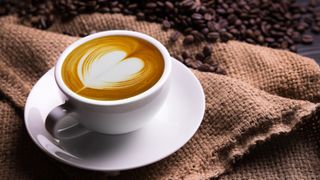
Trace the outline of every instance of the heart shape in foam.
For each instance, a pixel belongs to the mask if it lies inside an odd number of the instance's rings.
[[[108,52],[97,59],[88,59],[88,57],[92,51],[89,51],[82,57],[78,65],[77,72],[80,79],[85,86],[90,88],[99,89],[105,89],[114,86],[119,83],[127,81],[137,76],[139,71],[144,68],[144,64],[143,60],[134,57],[126,58],[127,53],[123,51],[116,51]]]

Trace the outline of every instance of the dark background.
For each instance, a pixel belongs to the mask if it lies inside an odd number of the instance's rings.
[[[316,60],[319,65],[320,63],[320,35],[313,34],[314,38],[314,40],[313,44],[309,45],[299,45],[298,48],[298,54],[312,58]],[[297,0],[297,2],[304,3],[308,4],[308,0]],[[316,8],[320,11],[320,7]]]

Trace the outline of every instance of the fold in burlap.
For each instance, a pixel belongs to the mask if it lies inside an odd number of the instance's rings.
[[[212,59],[221,65],[227,72],[226,76],[203,72],[193,71],[200,81],[206,94],[206,112],[203,122],[195,135],[183,148],[167,158],[151,165],[133,170],[121,172],[117,178],[162,179],[175,179],[179,178],[200,179],[216,177],[229,169],[235,159],[247,153],[249,148],[254,147],[258,142],[262,142],[275,135],[290,132],[300,122],[319,120],[316,115],[320,109],[316,103],[320,101],[320,71],[318,65],[312,60],[289,52],[251,45],[234,41],[211,45],[213,49]],[[0,128],[0,174],[6,178],[60,178],[67,175],[73,178],[104,178],[109,174],[86,171],[66,166],[52,161],[36,148],[27,136],[22,123],[23,119],[22,112],[27,95],[33,85],[47,70],[53,66],[58,56],[70,43],[74,42],[77,38],[60,34],[65,31],[75,35],[82,32],[122,29],[135,30],[151,35],[163,43],[172,55],[178,55],[184,50],[192,52],[200,50],[205,43],[186,47],[182,45],[182,37],[175,43],[168,42],[168,38],[172,31],[163,31],[158,24],[137,21],[131,16],[94,14],[76,17],[73,21],[65,23],[56,22],[47,32],[20,25],[19,26],[15,17],[7,17],[0,19],[0,90],[2,94],[0,110],[1,121]]]

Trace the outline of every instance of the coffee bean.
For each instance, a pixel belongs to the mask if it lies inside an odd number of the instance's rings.
[[[220,36],[219,33],[215,32],[210,32],[212,33],[208,33],[207,37],[210,41],[214,42],[218,40],[219,36]]]
[[[191,57],[189,53],[187,51],[183,51],[182,53],[182,57],[185,59],[190,58]]]
[[[202,53],[203,51],[204,56],[211,56],[212,51],[211,47],[207,46],[204,47]]]
[[[319,26],[315,26],[313,27],[312,28],[312,32],[316,33],[320,33],[320,27]]]
[[[207,13],[204,15],[204,19],[208,21],[212,20],[212,18],[213,18],[211,14]]]
[[[99,12],[103,13],[107,13],[110,12],[110,8],[108,7],[103,7],[99,9]]]
[[[274,38],[268,37],[264,39],[266,40],[265,41],[269,43],[274,43],[275,42]]]
[[[295,28],[300,32],[304,32],[306,29],[305,23],[301,23]]]
[[[173,32],[170,36],[170,40],[171,42],[175,42],[179,37],[181,34],[177,31]]]
[[[289,45],[290,44],[286,41],[282,41],[280,47],[283,49],[287,49]]]
[[[220,66],[216,67],[215,71],[217,74],[226,75],[226,71],[220,67],[218,67]]]
[[[199,54],[198,52],[195,56],[195,60],[196,59],[201,61],[204,60],[205,57],[204,54],[199,52]]]
[[[199,67],[200,72],[201,71],[208,72],[210,69],[210,65],[206,64],[201,64]]]
[[[208,73],[209,72],[211,72],[216,73],[217,67],[215,64],[214,66],[212,65],[210,66],[209,67]]]
[[[157,7],[157,4],[153,2],[150,2],[146,4],[146,8],[148,8],[152,9]]]
[[[225,42],[233,38],[233,35],[231,33],[225,32],[221,34],[221,41],[224,42]]]
[[[294,45],[293,45],[289,47],[289,50],[293,52],[297,52],[297,47]]]
[[[208,64],[212,64],[213,60],[212,62],[211,56],[206,56],[203,61],[203,62]]]
[[[202,15],[198,13],[194,13],[194,15],[193,13],[191,17],[196,20],[200,20],[204,17]]]
[[[293,32],[292,36],[292,40],[297,43],[300,43],[301,39],[301,34],[300,33],[295,31],[296,32]]]
[[[120,13],[121,11],[121,9],[117,7],[114,8],[113,9],[112,7],[111,12],[116,13]]]
[[[180,55],[176,56],[174,56],[175,58],[176,59],[183,63],[184,63],[184,58]]]
[[[187,65],[188,65],[193,68],[196,69],[198,69],[202,64],[202,62],[198,60],[194,60],[190,61]]]
[[[234,35],[238,35],[239,33],[240,32],[236,29],[234,28],[233,28],[228,31]]]
[[[145,17],[144,13],[140,12],[138,13],[137,14],[137,19],[140,20],[144,20],[145,18]]]
[[[184,61],[187,66],[191,66],[190,65],[194,60],[190,58],[186,58]]]
[[[250,38],[246,38],[245,41],[249,43],[254,44],[256,42],[254,40]]]
[[[204,40],[205,40],[205,36],[201,33],[197,31],[192,31],[191,33],[195,38],[196,41],[200,41],[200,42]]]
[[[215,11],[219,14],[222,15],[223,15],[227,13],[225,9],[219,8]]]
[[[264,38],[261,34],[260,36],[258,36],[257,40],[259,44],[260,42],[262,44],[264,42]]]
[[[209,33],[209,29],[208,28],[204,28],[201,30],[202,34],[206,34],[205,35]]]
[[[186,45],[190,44],[194,42],[194,36],[192,35],[188,35],[184,38],[183,43]]]
[[[136,3],[131,3],[133,4],[129,4],[128,7],[130,9],[134,9],[138,7],[138,4]]]
[[[302,43],[307,44],[311,44],[313,41],[313,37],[310,35],[303,35],[301,41]]]
[[[161,1],[156,1],[157,7],[164,7],[166,5]]]
[[[166,0],[165,5],[169,10],[173,10],[174,9],[174,5],[171,3],[173,2],[167,1]]]
[[[162,23],[164,29],[169,29],[171,26],[170,22],[167,20],[163,20]]]

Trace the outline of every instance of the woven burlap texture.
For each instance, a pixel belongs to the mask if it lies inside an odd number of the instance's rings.
[[[320,71],[318,65],[312,60],[286,51],[276,50],[234,41],[226,43],[209,44],[213,49],[212,59],[221,65],[227,72],[227,76],[203,72],[193,71],[200,81],[204,89],[206,97],[206,110],[203,122],[195,135],[183,148],[167,158],[151,165],[133,170],[122,172],[116,177],[123,178],[154,179],[203,179],[211,177],[216,177],[229,169],[235,159],[240,157],[258,142],[264,141],[275,135],[290,132],[299,122],[314,119],[317,112],[320,92]],[[134,17],[115,14],[109,15],[94,14],[80,16],[69,22],[65,23],[56,22],[47,32],[20,25],[15,17],[5,17],[0,20],[0,68],[1,84],[0,88],[2,95],[0,110],[1,116],[0,135],[0,174],[6,178],[59,178],[67,175],[73,178],[105,178],[108,174],[84,171],[53,162],[35,147],[30,140],[22,123],[23,119],[22,113],[26,98],[35,82],[49,69],[53,67],[60,53],[78,38],[61,34],[61,32],[66,31],[74,35],[82,32],[122,29],[134,30],[151,35],[163,43],[172,55],[178,55],[184,50],[195,52],[201,49],[205,43],[189,46],[182,46],[182,36],[174,43],[169,42],[168,38],[173,31],[163,31],[160,25],[152,23],[136,21]]]

